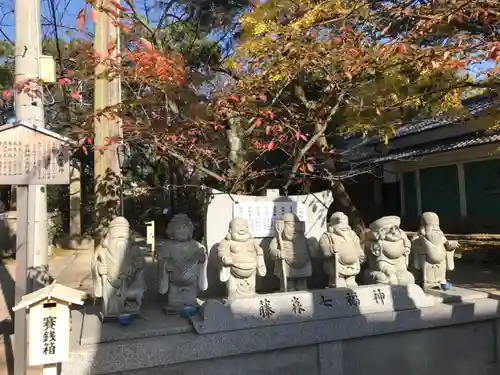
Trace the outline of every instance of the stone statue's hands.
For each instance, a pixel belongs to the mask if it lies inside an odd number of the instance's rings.
[[[277,250],[276,253],[276,259],[280,260],[285,258],[283,258],[283,253],[279,250]]]
[[[98,269],[98,273],[101,275],[107,275],[108,271],[108,268],[106,264],[102,263],[100,265],[99,263]]]
[[[381,270],[384,274],[386,274],[390,279],[393,276],[397,275],[396,274],[395,270],[391,268],[388,267]]]
[[[450,240],[452,241],[447,241],[447,247],[449,250],[450,251],[456,250],[459,246],[458,241],[454,240]]]
[[[223,265],[226,266],[231,266],[232,264],[232,258],[229,256],[223,256],[221,260]]]

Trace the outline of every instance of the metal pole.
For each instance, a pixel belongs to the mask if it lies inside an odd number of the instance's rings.
[[[23,121],[41,127],[45,127],[43,103],[41,95],[43,90],[38,81],[40,73],[41,36],[40,0],[15,0],[15,83],[30,84],[34,91],[30,93],[25,90],[15,90],[15,105],[16,121]],[[17,197],[17,227],[15,304],[19,302],[22,296],[30,292],[30,286],[27,279],[27,267],[47,266],[48,246],[46,192],[44,186],[18,186]],[[27,324],[25,311],[17,311],[15,315],[14,371],[15,375],[24,375],[26,371],[26,354]]]

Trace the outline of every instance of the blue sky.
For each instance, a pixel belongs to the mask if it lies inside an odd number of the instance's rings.
[[[56,4],[57,20],[61,25],[74,26],[75,24],[76,17],[79,11],[85,4],[84,0],[56,0]],[[14,14],[11,13],[13,6],[13,0],[2,0],[0,7],[0,13],[3,18],[1,25],[3,31],[10,39],[14,40]],[[52,19],[47,0],[41,0],[42,25],[44,24],[44,19]],[[42,29],[44,36],[53,32],[52,28],[47,26],[42,26]]]

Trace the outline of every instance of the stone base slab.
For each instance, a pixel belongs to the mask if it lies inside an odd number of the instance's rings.
[[[241,330],[199,335],[185,328],[178,328],[181,333],[151,334],[147,335],[140,331],[139,321],[128,327],[118,327],[120,332],[112,338],[109,332],[113,326],[101,325],[102,335],[107,336],[110,342],[88,345],[78,345],[72,349],[69,360],[62,365],[62,375],[95,375],[117,373],[128,374],[208,375],[216,373],[238,375],[295,375],[306,373],[312,375],[355,375],[369,373],[376,375],[400,375],[406,373],[429,375],[439,374],[460,375],[470,373],[477,375],[490,375],[486,367],[492,365],[498,370],[500,355],[495,345],[499,338],[493,327],[500,318],[500,301],[490,298],[482,298],[467,303],[445,304],[441,303],[428,307],[397,311],[390,311],[323,320],[312,320],[288,324],[273,325]],[[157,308],[157,317],[144,330],[151,332],[156,328],[168,331],[165,315]],[[290,360],[303,351],[312,362],[294,370],[296,362]],[[374,351],[372,360],[359,361],[360,355]],[[473,373],[460,370],[468,363],[467,370],[476,369]],[[399,359],[393,363],[389,356]],[[469,345],[464,345],[464,337],[468,340]],[[146,310],[143,315],[153,317]],[[245,365],[248,361],[256,365]]]
[[[437,297],[443,303],[451,303],[468,302],[480,299],[488,298],[490,296],[489,293],[479,291],[475,290],[458,287],[453,287],[449,290],[431,289],[426,290],[427,294]]]
[[[346,288],[334,288],[310,291],[302,291],[270,294],[238,299],[224,303],[214,300],[209,300],[200,308],[200,313],[191,318],[194,327],[199,334],[246,329],[279,324],[287,324],[308,321],[332,319],[353,316],[428,307],[433,306],[440,302],[437,298],[425,294],[419,285],[397,286],[378,284]]]

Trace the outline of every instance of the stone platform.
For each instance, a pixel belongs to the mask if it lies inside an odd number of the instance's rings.
[[[359,301],[356,313],[346,313],[349,305],[345,296],[333,295],[349,291],[340,289],[295,293],[260,295],[254,298],[255,306],[236,304],[223,305],[226,316],[233,315],[233,323],[240,324],[246,306],[248,318],[246,328],[220,326],[198,333],[186,318],[168,317],[159,308],[143,311],[146,319],[125,327],[112,323],[101,324],[97,316],[76,311],[73,315],[73,328],[74,344],[69,361],[63,364],[62,375],[86,375],[119,373],[123,375],[304,375],[357,375],[361,374],[384,375],[418,374],[423,375],[496,375],[500,368],[500,301],[489,296],[456,288],[444,296],[430,297],[413,288],[394,290],[390,287],[378,285],[354,288]],[[267,298],[274,306],[276,314],[284,314],[294,296],[302,301],[303,309],[324,307],[329,313],[310,313],[301,317],[292,312],[285,318],[268,323],[255,323],[263,320],[260,314],[260,300]],[[373,296],[373,289],[380,289],[386,296],[386,304],[377,303]],[[331,303],[331,307],[321,305],[317,306],[320,302]],[[204,310],[198,320],[210,311]],[[469,296],[460,300],[455,295]]]
[[[203,305],[200,314],[192,318],[193,325],[198,333],[203,334],[216,332],[254,328],[278,324],[288,324],[308,321],[323,320],[392,311],[398,311],[419,308],[430,307],[440,302],[439,298],[426,295],[418,285],[401,286],[379,285],[369,285],[352,288],[334,288],[311,291],[304,291],[259,295],[255,297],[238,299],[224,304],[218,301],[210,300]]]

